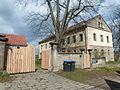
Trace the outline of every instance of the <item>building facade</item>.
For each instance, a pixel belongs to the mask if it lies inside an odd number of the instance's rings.
[[[83,53],[89,54],[89,59],[94,61],[91,62],[98,64],[97,63],[99,62],[98,59],[104,59],[104,62],[110,61],[114,61],[114,55],[113,48],[112,35],[111,31],[109,27],[101,16],[100,15],[86,21],[84,21],[68,28],[62,40],[62,44],[61,42],[62,48],[57,52],[62,53],[75,54],[79,54],[81,56],[80,54]],[[39,58],[42,58],[42,51],[49,50],[51,50],[51,45],[49,43],[53,41],[55,37],[53,36],[50,37],[45,39],[40,42],[39,43]],[[69,58],[68,59],[69,61]]]

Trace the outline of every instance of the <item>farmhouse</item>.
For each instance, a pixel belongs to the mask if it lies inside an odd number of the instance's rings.
[[[19,35],[6,34],[0,33],[0,71],[3,72],[1,71],[6,70],[6,72],[11,73],[15,73],[28,72],[35,71],[35,47],[31,45],[28,45],[26,40],[25,36]]]
[[[93,67],[104,64],[108,61],[114,61],[113,44],[112,39],[112,35],[111,31],[109,27],[104,20],[100,15],[97,16],[88,20],[84,21],[72,26],[67,29],[65,34],[62,40],[63,42],[61,43],[62,47],[59,51],[56,44],[52,45],[50,44],[55,41],[55,36],[51,36],[39,42],[39,58],[42,59],[42,68],[47,69],[57,70],[62,69],[64,60],[72,60],[76,61],[76,68],[86,68]]]

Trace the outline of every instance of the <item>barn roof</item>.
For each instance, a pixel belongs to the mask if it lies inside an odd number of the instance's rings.
[[[20,35],[6,34],[0,33],[0,35],[5,35],[5,38],[9,39],[6,41],[7,46],[8,45],[13,45],[22,46],[26,46],[27,44],[27,42],[25,36]]]

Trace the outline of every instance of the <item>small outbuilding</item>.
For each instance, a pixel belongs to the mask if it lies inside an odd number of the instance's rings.
[[[6,70],[7,73],[16,73],[31,72],[35,71],[35,47],[31,45],[28,45],[26,40],[25,36],[20,35],[4,34],[0,33],[0,71],[3,72],[1,71]]]

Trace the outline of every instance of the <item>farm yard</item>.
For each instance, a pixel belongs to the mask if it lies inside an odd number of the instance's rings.
[[[59,0],[0,0],[0,90],[120,90],[120,0]]]
[[[103,90],[96,87],[90,85],[77,82],[70,80],[55,74],[46,70],[43,70],[39,68],[35,73],[18,74],[12,75],[10,75],[16,77],[16,79],[15,80],[2,83],[0,83],[0,90]]]

